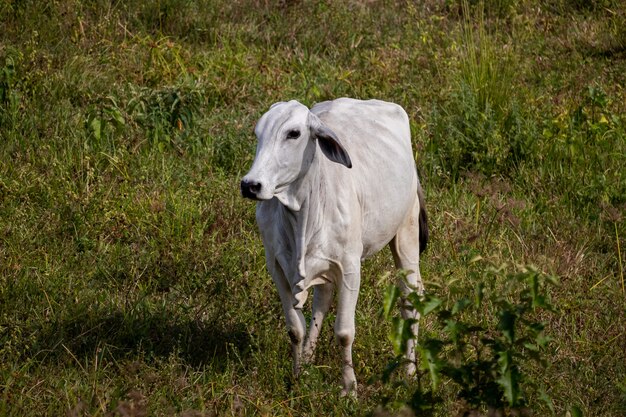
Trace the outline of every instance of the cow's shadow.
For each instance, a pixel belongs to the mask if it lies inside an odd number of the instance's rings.
[[[36,352],[40,360],[53,360],[69,353],[75,358],[91,357],[104,349],[109,356],[118,359],[129,359],[135,357],[159,357],[166,358],[174,354],[191,367],[200,367],[210,365],[218,369],[224,369],[231,354],[235,354],[239,359],[246,358],[253,349],[253,337],[244,324],[230,321],[224,318],[218,313],[208,317],[197,318],[179,313],[174,309],[135,311],[131,309],[104,307],[69,306],[69,310],[59,319],[50,322],[44,327],[37,329],[32,351]]]

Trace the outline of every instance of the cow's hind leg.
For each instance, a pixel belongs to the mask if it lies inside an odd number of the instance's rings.
[[[308,335],[304,346],[303,359],[306,363],[312,360],[323,321],[329,309],[332,300],[334,287],[332,283],[328,283],[326,284],[318,285],[314,287],[314,293],[312,311],[312,316],[308,332]]]
[[[411,307],[406,298],[411,292],[415,291],[420,294],[423,293],[423,285],[419,269],[420,243],[420,233],[426,233],[420,229],[420,202],[416,197],[413,208],[398,231],[394,239],[390,242],[390,246],[395,262],[397,268],[406,271],[406,277],[399,278],[398,285],[402,293],[401,302],[401,314],[404,319],[414,319],[415,322],[412,327],[413,338],[408,341],[407,347],[406,358],[408,362],[406,370],[408,375],[414,375],[416,368],[416,361],[415,347],[418,330],[418,323],[419,315],[417,311]]]

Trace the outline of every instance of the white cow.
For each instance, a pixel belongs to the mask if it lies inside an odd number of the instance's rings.
[[[342,349],[343,369],[343,394],[356,395],[356,383],[351,350],[355,334],[355,311],[361,279],[360,270],[362,260],[374,254],[389,243],[397,267],[408,271],[408,275],[400,283],[404,297],[414,290],[421,292],[423,288],[419,270],[419,257],[427,242],[427,224],[422,192],[413,157],[408,116],[399,105],[376,100],[364,101],[342,98],[317,104],[311,110],[297,101],[275,103],[258,121],[255,130],[258,141],[255,159],[251,169],[241,182],[242,196],[257,200],[256,217],[265,248],[267,267],[279,291],[292,348],[294,374],[299,375],[301,363],[312,359],[322,322],[332,300],[334,287],[338,287],[338,306],[334,329],[337,340]],[[302,309],[310,287],[314,287],[311,324],[305,341],[306,324]],[[415,370],[414,340],[409,342],[407,373],[412,374]],[[417,313],[403,304],[402,313],[404,318],[417,318]]]

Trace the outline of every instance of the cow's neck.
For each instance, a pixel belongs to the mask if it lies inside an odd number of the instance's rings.
[[[289,219],[294,235],[295,251],[298,275],[303,279],[307,274],[305,262],[308,243],[311,238],[321,227],[321,220],[323,216],[323,204],[325,200],[326,178],[322,163],[319,159],[321,153],[317,153],[304,175],[289,186],[286,192],[276,196],[290,213]]]
[[[310,164],[298,179],[293,182],[283,191],[276,195],[278,199],[286,208],[295,213],[299,213],[308,210],[308,205],[322,197],[320,194],[323,190],[326,180],[320,159],[321,152],[316,152]],[[313,195],[313,200],[310,199]],[[300,217],[300,214],[296,216]]]

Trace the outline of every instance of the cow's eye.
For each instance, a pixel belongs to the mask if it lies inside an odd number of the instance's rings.
[[[287,139],[296,139],[300,137],[300,131],[298,130],[291,130],[287,132]]]

